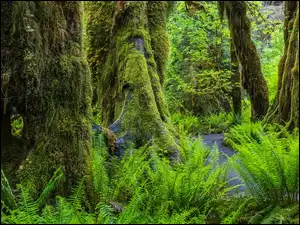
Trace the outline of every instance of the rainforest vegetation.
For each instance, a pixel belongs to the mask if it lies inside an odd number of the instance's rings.
[[[146,223],[211,224],[299,224],[299,1],[89,1],[1,1],[1,224],[68,223],[113,223],[142,224]]]

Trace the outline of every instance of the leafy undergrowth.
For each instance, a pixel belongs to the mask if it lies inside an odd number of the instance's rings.
[[[57,195],[53,202],[49,201],[51,191],[54,187],[56,182],[63,177],[60,171],[56,172],[39,199],[32,199],[26,187],[19,183],[17,195],[14,197],[7,182],[2,182],[1,191],[2,208],[1,213],[1,223],[146,223],[195,223],[204,224],[221,223],[225,224],[242,223],[298,223],[299,209],[297,198],[299,191],[299,147],[297,133],[289,134],[283,131],[279,132],[272,126],[265,131],[260,123],[248,125],[239,125],[232,128],[227,136],[227,141],[232,140],[238,153],[225,163],[220,165],[218,161],[220,154],[218,149],[209,150],[202,144],[201,139],[194,140],[183,134],[180,139],[182,150],[182,161],[172,166],[166,159],[161,159],[153,148],[127,149],[124,157],[120,160],[108,154],[106,146],[101,135],[93,151],[92,170],[92,185],[93,197],[92,201],[88,200],[91,195],[85,192],[84,181],[80,182],[74,190],[72,196],[64,198]],[[245,194],[228,195],[229,191],[236,190],[238,186],[228,186],[226,179],[229,171],[233,166],[247,186]]]
[[[213,114],[203,117],[197,117],[192,115],[186,114],[182,114],[178,112],[173,114],[172,115],[172,121],[175,127],[179,133],[183,133],[187,135],[195,136],[201,134],[222,133],[228,130],[231,124],[232,124],[233,118],[232,113],[229,113],[221,112],[217,114]]]
[[[178,112],[172,114],[171,117],[174,126],[180,134],[191,136],[195,136],[207,134],[218,133],[223,133],[228,132],[230,128],[238,124],[249,124],[251,115],[251,105],[249,99],[244,99],[242,102],[243,112],[241,118],[234,117],[232,112],[227,113],[223,111],[214,114],[212,113],[208,115],[202,117],[198,117],[188,112],[184,113]]]

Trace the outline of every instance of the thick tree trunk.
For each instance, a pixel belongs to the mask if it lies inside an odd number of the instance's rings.
[[[299,108],[298,110],[299,103],[299,99],[298,95],[299,91],[299,55],[299,32],[298,28],[299,24],[299,2],[286,1],[285,4],[284,37],[285,44],[284,49],[284,54],[281,59],[279,63],[278,72],[278,85],[276,97],[274,102],[268,113],[267,122],[273,122],[281,124],[287,124],[288,128],[292,129],[295,127],[299,127]]]
[[[234,117],[236,121],[239,121],[242,112],[241,103],[241,79],[239,69],[239,64],[234,47],[233,43],[231,41],[231,61],[232,81],[232,87],[233,85],[232,92],[232,99],[233,111]]]
[[[44,188],[56,169],[61,167],[66,178],[56,189],[55,194],[65,195],[70,193],[72,186],[82,179],[87,172],[91,145],[90,127],[91,109],[91,83],[87,65],[83,58],[81,46],[81,27],[80,2],[56,2],[52,1],[36,2],[31,1],[23,2],[12,2],[5,3],[12,5],[11,18],[1,19],[1,26],[10,26],[8,34],[11,38],[9,44],[12,48],[9,53],[0,56],[6,58],[13,63],[7,63],[5,71],[0,71],[6,73],[9,80],[4,93],[8,93],[7,99],[17,99],[8,103],[15,106],[24,119],[24,126],[26,142],[24,148],[31,150],[29,154],[18,172],[21,181],[28,184],[32,187],[32,194],[38,194]],[[11,92],[16,86],[20,91]]]
[[[242,67],[242,82],[243,88],[249,93],[252,109],[252,120],[262,119],[266,114],[269,106],[268,95],[268,91],[267,84],[262,72],[260,59],[256,48],[254,43],[251,39],[250,22],[246,15],[246,11],[247,7],[246,2],[240,1],[227,1],[229,2],[224,2],[229,25],[231,38],[233,42],[238,59]]]
[[[10,30],[12,26],[12,4],[8,2],[4,1],[1,4],[1,156],[7,150],[6,146],[10,144],[12,140],[11,129],[11,125],[10,116],[11,106],[8,101],[9,97],[7,96],[10,95],[11,97],[11,92],[8,88],[11,84],[10,78],[9,69],[12,65],[11,58],[12,53],[10,44],[9,39],[10,41]]]
[[[175,132],[170,122],[168,110],[164,100],[162,89],[162,85],[164,74],[164,69],[168,54],[169,48],[169,42],[167,37],[165,25],[167,8],[169,3],[165,2],[140,2],[126,1],[123,9],[117,9],[116,3],[110,2],[85,3],[87,33],[88,53],[89,61],[99,92],[103,125],[107,127],[118,137],[117,142],[133,142],[137,148],[148,143],[152,144],[163,150],[162,155],[168,155],[177,158],[177,146],[174,138]]]

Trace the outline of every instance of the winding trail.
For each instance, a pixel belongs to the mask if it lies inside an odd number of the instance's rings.
[[[220,152],[224,153],[225,154],[230,157],[235,154],[234,150],[231,149],[225,146],[224,145],[224,139],[225,137],[223,133],[218,133],[220,134],[214,134],[202,135],[203,143],[210,148],[213,148],[214,144],[216,144]],[[228,177],[227,179],[229,180],[233,178],[238,177],[238,179],[235,179],[228,182],[228,184],[232,186],[242,184],[242,182],[237,173],[232,169],[233,170],[229,171]],[[220,153],[219,163],[221,164],[227,161],[227,157],[225,155],[221,154]],[[244,185],[239,187],[236,190],[236,192],[244,192],[245,187]],[[234,189],[233,191],[229,192],[229,194],[233,194],[234,193]]]

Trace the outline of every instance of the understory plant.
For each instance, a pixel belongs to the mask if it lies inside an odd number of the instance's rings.
[[[252,217],[247,219],[252,223],[260,222],[265,223],[266,221],[274,223],[295,223],[299,222],[299,206],[298,204],[299,198],[299,132],[297,128],[293,133],[289,133],[284,127],[277,125],[265,125],[261,122],[255,123],[248,123],[232,127],[226,135],[226,143],[236,150],[237,154],[230,158],[230,162],[238,173],[245,184],[246,190],[246,194],[253,197],[256,203],[256,212],[252,213]]]
[[[56,172],[39,199],[32,199],[28,188],[20,183],[16,196],[16,208],[11,208],[2,200],[1,223],[202,223],[206,223],[212,211],[216,206],[221,204],[222,200],[233,187],[229,187],[226,180],[229,164],[218,164],[219,152],[216,148],[210,152],[202,143],[201,139],[193,140],[186,136],[180,137],[183,145],[181,161],[172,166],[168,160],[158,156],[157,150],[152,147],[146,147],[138,149],[128,148],[121,160],[108,152],[103,137],[99,136],[99,140],[94,147],[92,158],[92,186],[95,193],[93,201],[88,203],[87,199],[89,195],[84,191],[84,181],[79,182],[71,197],[64,197],[57,196],[51,201],[47,201],[54,186],[62,177],[61,171]],[[89,203],[98,202],[94,207]]]

